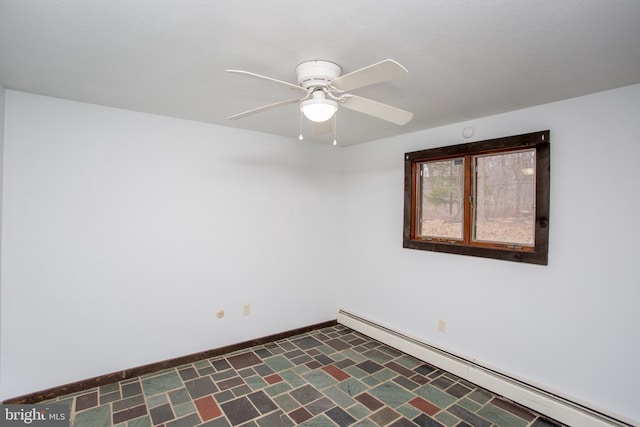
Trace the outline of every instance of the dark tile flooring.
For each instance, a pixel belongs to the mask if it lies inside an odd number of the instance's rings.
[[[226,355],[107,385],[56,399],[55,403],[64,403],[70,405],[72,426],[167,427],[226,427],[230,426],[261,427],[294,426],[429,426],[485,426],[542,427],[559,425],[528,409],[514,404],[470,383],[369,338],[341,325],[337,325],[268,344],[254,347]]]

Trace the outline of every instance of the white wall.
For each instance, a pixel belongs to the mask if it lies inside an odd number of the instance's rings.
[[[345,282],[339,297],[340,307],[455,352],[595,407],[640,424],[637,385],[640,381],[640,336],[638,330],[640,323],[640,266],[637,243],[640,236],[638,185],[638,160],[640,152],[637,124],[640,113],[640,84],[607,92],[346,148],[344,154]],[[464,142],[461,129],[469,125],[476,127],[472,141],[551,129],[551,195],[549,265],[545,267],[402,248],[403,210],[403,153]],[[445,334],[437,331],[438,319],[448,322]]]
[[[340,276],[340,255],[334,250],[340,237],[341,189],[340,150],[327,146],[204,124],[61,100],[7,90],[2,270],[1,393],[3,399],[103,374],[260,337],[336,318],[335,284]],[[242,304],[251,303],[251,316],[241,316]],[[226,310],[225,318],[216,319],[218,309]]]
[[[4,85],[0,84],[0,305],[3,300],[2,289],[2,277],[1,273],[2,269],[2,217],[3,195],[3,186],[4,164],[3,158],[4,154],[4,143],[5,103],[6,92]],[[0,368],[2,365],[2,339],[1,341],[3,320],[0,312]],[[0,382],[2,382],[2,378],[0,374]]]

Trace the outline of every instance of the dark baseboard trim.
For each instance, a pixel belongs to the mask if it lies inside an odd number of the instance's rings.
[[[131,378],[191,363],[196,361],[215,357],[247,348],[272,342],[331,326],[337,325],[337,319],[315,324],[243,342],[162,361],[83,380],[68,384],[5,400],[3,404],[33,404],[63,396]]]

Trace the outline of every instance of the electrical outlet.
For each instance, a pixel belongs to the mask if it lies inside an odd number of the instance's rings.
[[[446,322],[443,320],[439,320],[438,323],[438,331],[443,333],[446,332]]]
[[[250,315],[251,309],[250,304],[244,304],[242,308],[243,315]]]

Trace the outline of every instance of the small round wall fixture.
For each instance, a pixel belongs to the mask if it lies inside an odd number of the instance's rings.
[[[468,126],[463,129],[462,134],[465,139],[467,139],[471,138],[474,134],[474,128],[470,126]]]

